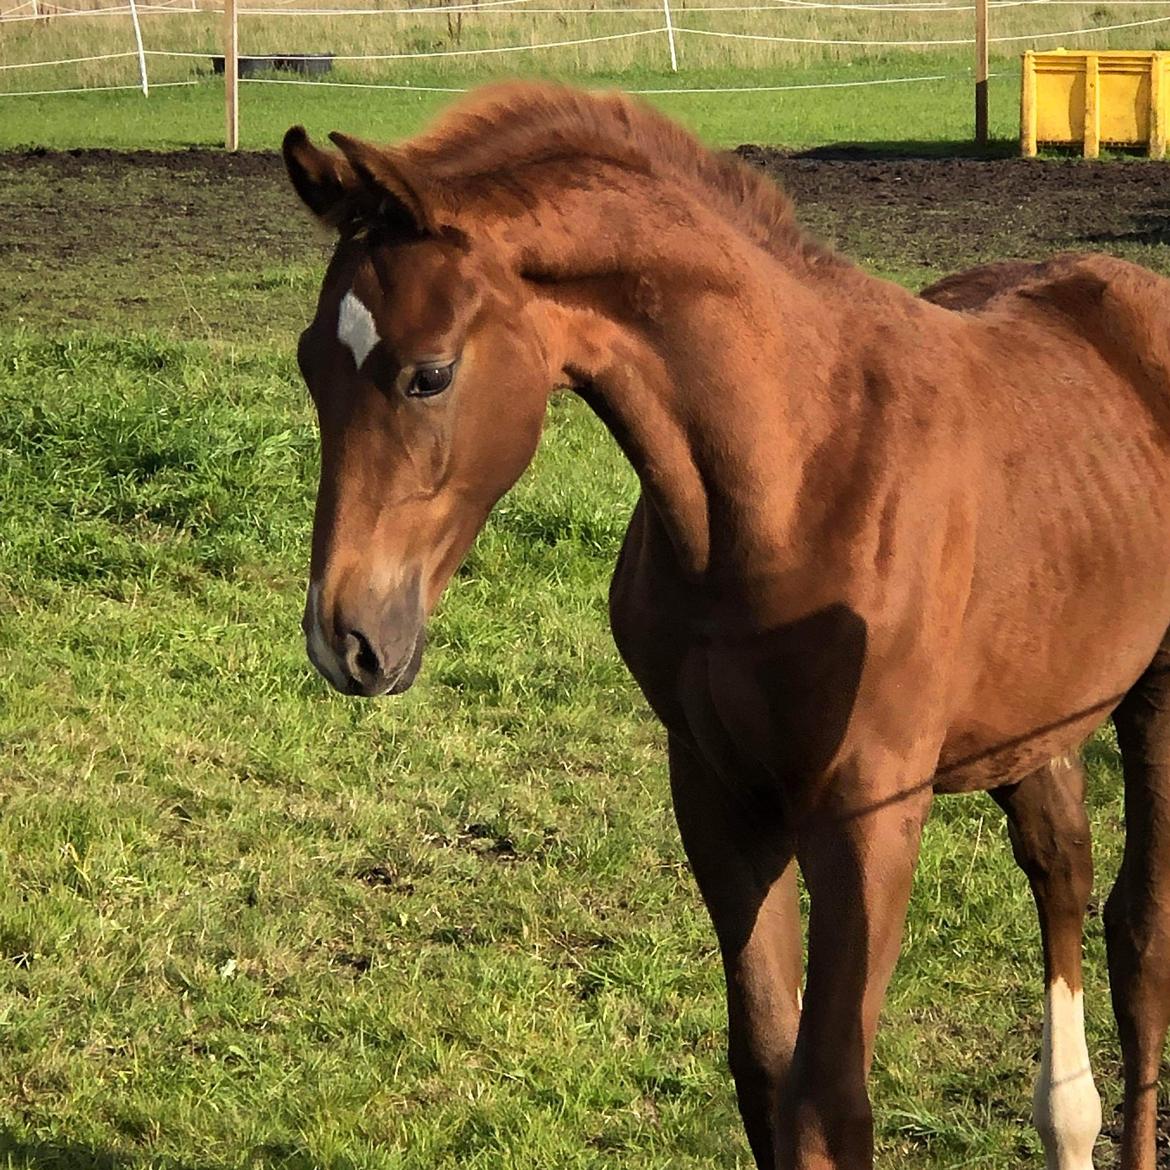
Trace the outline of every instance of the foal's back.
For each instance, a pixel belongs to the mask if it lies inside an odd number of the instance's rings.
[[[1170,623],[1170,281],[1123,261],[1096,255],[1065,255],[1044,263],[1002,262],[948,277],[923,291],[923,298],[967,316],[972,344],[1001,359],[987,366],[984,385],[971,388],[984,405],[976,415],[984,462],[979,508],[981,536],[959,670],[954,719],[940,765],[941,788],[975,788],[1020,773],[1073,746],[1099,723],[1153,656]],[[984,755],[989,737],[1004,747]]]
[[[1013,260],[992,263],[948,276],[922,290],[920,297],[948,309],[971,312],[990,311],[1007,315],[1047,308],[1066,317],[1084,340],[1099,348],[1128,373],[1141,372],[1143,382],[1160,380],[1163,393],[1170,384],[1170,280],[1129,262],[1104,255],[1072,253],[1039,263]]]

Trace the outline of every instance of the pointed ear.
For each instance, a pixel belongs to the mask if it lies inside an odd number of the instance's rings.
[[[323,150],[312,143],[303,127],[295,126],[288,131],[283,139],[282,151],[286,167],[293,186],[302,200],[314,215],[331,226],[338,227],[355,216],[360,202],[366,199],[365,188],[347,161],[335,152]]]
[[[381,218],[412,234],[437,235],[441,230],[433,217],[436,206],[435,194],[423,177],[400,152],[368,143],[333,131],[330,136],[369,195],[377,202]]]

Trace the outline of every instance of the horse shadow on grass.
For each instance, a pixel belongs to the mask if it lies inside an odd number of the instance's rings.
[[[7,1170],[149,1170],[224,1170],[224,1163],[192,1160],[153,1153],[149,1150],[129,1151],[107,1149],[66,1139],[39,1141],[25,1139],[0,1128],[0,1164]],[[329,1166],[283,1143],[253,1147],[247,1163],[255,1170],[329,1170]],[[238,1160],[232,1159],[232,1165],[238,1165]]]

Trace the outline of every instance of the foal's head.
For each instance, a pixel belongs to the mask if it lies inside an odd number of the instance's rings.
[[[298,361],[319,415],[322,461],[304,625],[310,659],[339,691],[370,696],[404,691],[421,665],[425,619],[498,498],[514,483],[534,455],[547,396],[556,379],[532,319],[532,303],[521,280],[498,259],[490,238],[474,238],[455,228],[404,156],[334,135],[341,154],[316,148],[298,127],[285,138],[284,155],[292,183],[307,206],[341,237],[324,279],[314,319],[299,340]]]

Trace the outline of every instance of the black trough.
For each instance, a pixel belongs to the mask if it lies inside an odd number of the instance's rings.
[[[237,64],[237,75],[242,79],[260,74],[282,71],[311,75],[323,74],[332,71],[333,54],[307,54],[260,56],[239,56]],[[221,55],[210,57],[215,74],[223,74],[225,70],[225,58]]]

